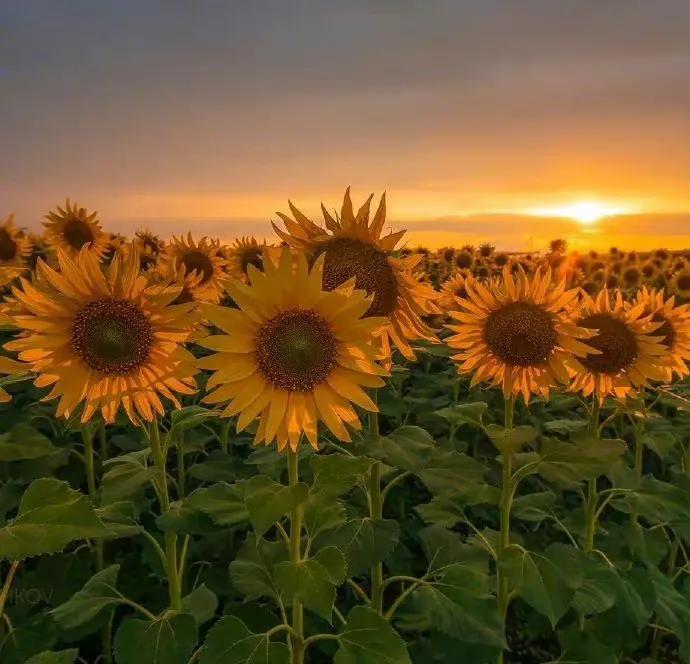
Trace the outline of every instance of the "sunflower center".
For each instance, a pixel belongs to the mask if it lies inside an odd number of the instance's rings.
[[[579,361],[590,371],[614,375],[631,366],[638,354],[638,346],[633,332],[621,321],[608,314],[598,313],[587,316],[578,324],[585,328],[598,330],[598,335],[586,341],[587,345],[599,350],[602,354],[588,355]]]
[[[356,279],[356,288],[365,290],[369,294],[375,296],[365,316],[388,316],[394,312],[397,304],[397,283],[395,274],[387,259],[386,254],[370,244],[349,238],[331,240],[326,246],[323,276],[323,289],[331,291],[353,277]]]
[[[678,277],[677,281],[677,285],[679,289],[684,290],[690,290],[690,274],[683,274]]]
[[[17,245],[5,228],[0,228],[0,260],[10,260],[14,258],[17,250]]]
[[[244,251],[241,257],[241,264],[242,270],[246,275],[249,264],[262,271],[263,270],[262,251],[258,248],[250,247]]]
[[[93,243],[94,239],[94,234],[90,226],[80,219],[72,218],[65,222],[63,231],[63,235],[68,244],[75,249],[81,249],[87,243]]]
[[[557,333],[552,316],[538,305],[527,302],[515,302],[506,305],[491,313],[487,318],[484,329],[484,340],[492,352],[505,364],[524,367],[537,365],[545,362],[557,344]]]
[[[259,367],[265,378],[277,388],[300,392],[308,392],[327,378],[335,364],[337,352],[337,342],[327,322],[313,311],[292,309],[282,312],[263,325],[258,332],[256,357]]]
[[[652,332],[652,336],[662,337],[660,343],[670,349],[672,347],[675,340],[675,329],[669,320],[661,313],[657,312],[652,316],[652,321],[656,323],[661,323],[660,327]]]
[[[181,259],[188,275],[193,271],[196,271],[202,278],[200,283],[205,283],[210,280],[213,275],[213,264],[209,256],[200,251],[193,250],[185,253]]]
[[[147,361],[154,341],[153,331],[150,322],[141,310],[128,301],[109,298],[90,302],[78,312],[75,317],[71,340],[74,351],[93,369],[102,373],[121,375],[126,374],[137,368]]]

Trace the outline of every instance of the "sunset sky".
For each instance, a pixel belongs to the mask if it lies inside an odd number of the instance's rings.
[[[345,187],[351,185],[356,204],[369,193],[387,191],[391,227],[410,229],[409,243],[436,246],[488,240],[505,249],[541,249],[554,236],[566,236],[574,247],[690,247],[690,4],[685,0],[311,0],[200,1],[183,0],[2,0],[0,7],[0,218],[15,211],[18,224],[37,229],[44,213],[67,196],[99,211],[104,228],[126,234],[146,226],[167,236],[185,231],[230,238],[244,234],[272,237],[269,221],[291,201],[319,221],[319,202],[338,207]]]

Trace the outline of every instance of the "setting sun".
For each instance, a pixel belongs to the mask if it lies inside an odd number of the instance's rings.
[[[605,217],[624,213],[630,211],[626,208],[621,206],[616,206],[594,201],[580,201],[577,202],[554,207],[534,209],[529,211],[533,214],[564,217],[572,219],[584,225],[590,225],[594,224]]]

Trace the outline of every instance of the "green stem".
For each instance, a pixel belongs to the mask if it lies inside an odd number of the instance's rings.
[[[304,625],[303,606],[301,601],[294,597],[292,611],[292,631],[291,637],[292,651],[292,664],[303,664],[305,647],[304,636]],[[290,519],[290,559],[293,564],[301,563],[301,538],[303,515],[303,505],[297,505],[292,509]],[[287,452],[289,485],[293,487],[299,483],[299,461],[298,452]]]
[[[10,568],[4,582],[0,596],[0,618],[4,617],[4,611],[6,603],[14,578],[19,565],[21,561],[12,561]]]
[[[372,520],[378,520],[382,519],[383,509],[383,498],[381,488],[381,462],[375,461],[370,468],[369,479],[369,498],[370,516]],[[383,563],[378,563],[371,567],[371,605],[374,610],[381,615],[383,611]],[[370,413],[368,418],[369,424],[369,432],[372,437],[379,435],[379,425],[377,413]]]
[[[584,550],[587,554],[593,550],[597,524],[599,495],[597,491],[597,478],[588,480],[587,491],[587,498],[585,502],[585,533]],[[600,437],[600,429],[599,424],[600,420],[601,402],[595,394],[592,404],[589,427],[591,435],[597,439]]]
[[[93,505],[97,507],[98,501],[95,466],[94,441],[95,432],[84,426],[81,430],[84,451],[83,455],[87,484],[88,494]],[[96,571],[101,571],[104,567],[104,544],[102,539],[96,539],[94,546],[94,559]]]
[[[643,471],[644,435],[644,420],[642,420],[635,424],[634,431],[635,447],[634,468],[635,476],[639,482],[642,478]],[[637,505],[633,503],[630,516],[631,522],[635,527],[639,526],[639,521]]]
[[[177,537],[174,533],[166,531],[164,536],[165,544],[166,571],[168,587],[170,608],[175,611],[181,611],[182,607],[181,596],[180,576],[178,572],[177,555]],[[166,460],[161,443],[158,423],[155,419],[151,424],[149,438],[154,465],[158,475],[158,486],[160,502],[160,509],[162,514],[168,511],[170,507],[170,502],[167,479]]]
[[[507,575],[501,568],[506,551],[510,545],[510,516],[514,494],[512,476],[512,453],[503,453],[502,458],[502,468],[500,514],[500,542],[498,552],[497,569],[497,598],[499,613],[505,630],[505,625],[508,607],[510,601]],[[504,426],[506,430],[512,430],[514,425],[514,416],[515,398],[512,394],[509,399],[505,400],[504,419]],[[498,659],[499,664],[503,663],[503,652],[501,652]]]

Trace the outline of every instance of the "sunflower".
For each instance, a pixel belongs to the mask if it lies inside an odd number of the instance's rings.
[[[9,266],[22,267],[27,266],[27,262],[32,250],[32,242],[23,232],[14,226],[14,215],[10,215],[0,227],[0,265],[5,267]]]
[[[193,240],[191,233],[188,233],[187,237],[173,238],[172,242],[161,255],[161,267],[164,271],[169,269],[169,264],[173,262],[184,268],[187,275],[193,275],[195,283],[189,292],[195,300],[215,303],[219,302],[223,293],[221,282],[227,275],[226,268],[227,262],[220,252],[220,243],[203,237],[197,242]]]
[[[12,288],[17,305],[9,311],[14,324],[26,335],[4,345],[7,350],[19,351],[19,358],[38,374],[35,384],[39,387],[53,386],[45,400],[59,398],[56,415],[69,417],[83,401],[82,422],[86,422],[99,410],[106,422],[112,423],[121,405],[133,423],[139,423],[140,418],[151,422],[155,412],[162,416],[165,412],[159,396],[167,397],[179,408],[175,393],[189,394],[195,391],[195,358],[181,345],[190,337],[189,306],[169,304],[178,296],[181,286],[152,284],[139,273],[139,259],[134,250],[125,255],[119,251],[104,275],[94,253],[84,246],[74,261],[65,250],[58,249],[59,272],[39,260],[34,283],[21,278],[21,288]]]
[[[674,292],[682,298],[690,300],[690,270],[685,270],[680,272],[673,277],[672,287]]]
[[[416,359],[408,340],[415,339],[437,340],[432,331],[422,320],[422,316],[439,313],[434,303],[436,293],[431,286],[421,283],[420,276],[414,271],[424,255],[418,254],[395,258],[391,253],[403,236],[405,230],[381,236],[385,220],[386,206],[384,193],[371,224],[369,218],[372,194],[355,215],[348,187],[345,193],[340,218],[335,220],[322,205],[326,229],[315,225],[289,201],[294,220],[282,213],[277,213],[285,224],[287,233],[273,224],[276,233],[291,247],[311,254],[313,258],[324,254],[323,283],[325,290],[333,290],[354,276],[357,288],[364,290],[374,297],[366,315],[386,317],[389,323],[381,329],[381,345],[384,356],[390,356],[391,341],[408,360]]]
[[[596,350],[597,354],[589,354],[571,362],[572,376],[571,389],[586,396],[595,394],[601,402],[610,394],[623,399],[637,388],[646,386],[649,380],[665,380],[666,372],[662,366],[667,349],[659,343],[660,337],[654,336],[660,324],[652,321],[651,313],[645,315],[645,303],[641,302],[631,307],[626,307],[620,289],[613,299],[608,289],[601,289],[595,300],[586,293],[583,297],[583,308],[578,315],[577,324],[596,333],[587,343]]]
[[[374,317],[363,317],[374,299],[361,290],[354,290],[354,279],[334,290],[323,290],[322,281],[326,257],[321,254],[310,270],[302,252],[293,260],[289,248],[283,248],[277,267],[272,261],[265,261],[263,272],[249,265],[249,285],[233,279],[226,287],[240,309],[204,305],[204,315],[226,334],[207,337],[199,344],[218,353],[198,360],[199,367],[214,370],[206,386],[211,391],[203,400],[210,403],[229,402],[224,411],[225,416],[239,415],[236,429],[242,432],[254,419],[260,419],[254,442],[269,444],[276,438],[279,451],[288,446],[295,452],[303,433],[314,448],[318,446],[317,423],[320,419],[339,440],[350,441],[350,435],[345,425],[360,430],[361,424],[352,404],[374,412],[378,408],[361,387],[380,387],[385,382],[379,377],[388,373],[374,361],[373,335],[386,320]]]
[[[236,239],[232,246],[227,248],[225,253],[228,263],[228,271],[230,275],[247,283],[248,278],[247,273],[249,265],[252,265],[258,269],[263,271],[263,260],[264,252],[268,249],[268,245],[264,242],[260,244],[254,237],[242,237]]]
[[[690,305],[675,306],[675,296],[665,299],[663,291],[643,288],[638,292],[633,306],[639,304],[644,304],[643,314],[647,316],[652,315],[651,322],[661,324],[652,334],[666,350],[665,357],[668,365],[667,374],[665,378],[666,382],[672,382],[674,372],[680,379],[690,374],[687,363],[690,359]]]
[[[99,224],[97,212],[89,213],[86,208],[81,207],[67,199],[65,208],[58,206],[56,211],[49,212],[44,223],[46,241],[54,252],[59,248],[63,249],[74,259],[86,244],[89,252],[93,254],[100,262],[107,252],[110,236],[103,232]]]
[[[465,282],[466,278],[460,271],[456,271],[448,280],[446,280],[442,286],[437,302],[442,311],[448,311],[457,307],[456,299],[466,297]]]
[[[133,243],[141,254],[155,256],[164,250],[165,246],[165,242],[157,235],[145,229],[135,232]]]
[[[461,309],[450,312],[450,316],[458,323],[447,326],[457,334],[447,339],[450,347],[462,351],[452,358],[457,362],[460,373],[473,373],[472,385],[485,381],[495,385],[501,384],[505,398],[521,394],[527,403],[533,393],[548,397],[549,391],[557,382],[567,382],[569,377],[567,369],[573,356],[582,357],[592,350],[579,339],[589,339],[592,333],[572,324],[572,315],[578,303],[578,289],[566,290],[564,280],[554,286],[550,270],[538,271],[531,280],[521,269],[514,276],[507,266],[501,276],[484,285],[470,276],[466,281],[467,298],[456,301]]]

